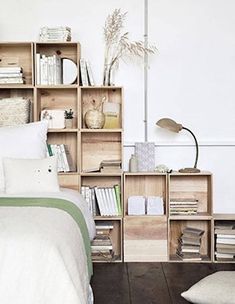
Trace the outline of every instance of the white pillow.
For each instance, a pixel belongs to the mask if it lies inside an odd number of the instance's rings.
[[[33,193],[34,192],[56,192],[60,191],[58,182],[57,167],[57,160],[55,156],[43,159],[16,159],[4,158],[3,163],[5,178],[5,187],[7,195],[8,194]]]
[[[182,293],[181,296],[185,298],[189,302],[197,304],[235,304],[235,271],[220,271],[215,273],[204,278],[194,285],[187,291]]]
[[[4,127],[0,128],[0,192],[4,192],[4,180],[2,164],[2,160],[4,157],[13,158],[18,158],[33,159],[42,158],[46,157],[46,149],[47,129],[48,123],[44,121],[42,122],[38,122],[22,125],[11,127]]]

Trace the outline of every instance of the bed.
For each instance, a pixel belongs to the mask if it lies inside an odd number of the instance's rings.
[[[90,304],[94,302],[91,288],[89,284],[92,273],[92,267],[90,253],[90,241],[95,237],[95,224],[85,202],[79,193],[73,190],[65,188],[58,192],[31,193],[10,194],[0,193],[0,304],[7,304]]]

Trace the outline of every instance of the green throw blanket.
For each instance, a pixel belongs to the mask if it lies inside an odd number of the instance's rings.
[[[80,209],[76,205],[69,201],[61,199],[53,198],[0,198],[0,206],[11,207],[42,207],[55,208],[63,210],[69,214],[76,222],[80,229],[84,243],[85,248],[87,257],[87,263],[89,275],[90,279],[92,277],[93,271],[91,257],[91,253],[90,240],[88,231],[86,223],[83,215]]]

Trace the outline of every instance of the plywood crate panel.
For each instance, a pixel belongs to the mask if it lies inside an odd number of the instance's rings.
[[[16,43],[12,42],[14,43],[8,42],[10,43],[1,43],[0,46],[0,67],[4,67],[8,66],[12,67],[17,66],[22,67],[23,71],[23,76],[25,80],[25,84],[28,85],[33,85],[34,83],[33,59],[33,43],[22,42]]]
[[[136,262],[159,261],[167,261],[167,216],[126,216],[124,219],[124,262]]]
[[[212,215],[212,176],[209,172],[208,174],[197,174],[187,175],[173,174],[169,176],[169,201],[176,199],[194,199],[198,200],[198,214]]]

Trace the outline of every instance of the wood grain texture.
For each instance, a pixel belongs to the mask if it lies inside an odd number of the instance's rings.
[[[138,262],[143,261],[167,261],[167,220],[166,216],[140,216],[142,217],[134,216],[126,216],[124,219],[124,261],[134,261]]]
[[[12,43],[8,42],[10,43],[1,43],[0,46],[0,67],[4,67],[9,65],[12,66],[17,66],[22,67],[23,71],[23,75],[25,79],[25,83],[26,85],[30,85],[34,84],[33,80],[33,73],[34,75],[33,66],[33,43],[20,42],[18,43]]]

